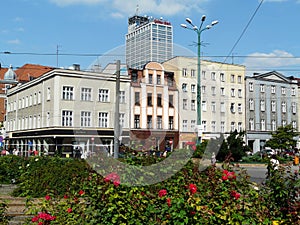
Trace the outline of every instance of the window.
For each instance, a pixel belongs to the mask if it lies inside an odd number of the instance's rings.
[[[271,110],[272,112],[276,112],[276,102],[275,101],[271,101]]]
[[[186,110],[187,110],[188,106],[187,105],[187,99],[183,99],[183,109]]]
[[[46,117],[47,115],[46,120],[46,126],[49,127],[50,125],[50,112],[47,112],[47,113]],[[31,124],[31,115],[30,117],[30,121],[29,121]]]
[[[187,92],[187,85],[188,84],[184,83],[182,85],[182,90],[183,92]]]
[[[232,113],[235,113],[235,103],[231,103],[230,110]]]
[[[216,121],[211,121],[211,128],[212,132],[215,132],[216,130]]]
[[[242,113],[242,104],[240,103],[238,103],[238,113]]]
[[[196,125],[196,120],[191,120],[191,131],[195,131]]]
[[[231,90],[231,97],[235,97],[235,89],[233,87]]]
[[[191,77],[195,77],[195,73],[196,74],[194,69],[191,69]]]
[[[238,127],[237,128],[238,132],[241,132],[242,130],[242,122],[238,122]]]
[[[125,91],[119,91],[119,102],[120,104],[124,104],[125,102]]]
[[[81,127],[90,127],[91,125],[91,112],[87,111],[82,111],[81,114]]]
[[[207,111],[207,105],[206,101],[202,101],[202,107],[201,105],[202,111]]]
[[[231,122],[231,131],[235,131],[235,122]]]
[[[182,76],[185,77],[187,76],[187,70],[188,69],[184,68],[182,70]]]
[[[231,83],[234,83],[235,81],[235,75],[231,74],[230,79]]]
[[[29,100],[28,96],[26,96],[25,101],[25,107],[27,108],[29,105]]]
[[[242,89],[238,89],[238,97],[241,98],[242,98]]]
[[[254,109],[254,102],[252,98],[250,98],[249,101],[249,110],[253,111]]]
[[[261,111],[265,111],[265,101],[264,100],[260,100],[260,107]]]
[[[253,92],[252,91],[254,90],[253,83],[251,82],[249,82],[249,91]]]
[[[173,95],[169,95],[169,107],[173,107]]]
[[[149,74],[148,77],[148,83],[151,84],[153,83],[153,74]]]
[[[220,81],[224,82],[225,81],[225,77],[224,73],[220,73]]]
[[[63,86],[63,94],[62,99],[65,100],[73,100],[74,92],[73,94],[74,88],[70,86]]]
[[[220,110],[223,114],[225,111],[225,104],[226,103],[222,102],[220,104]]]
[[[296,102],[292,102],[292,113],[294,114],[298,113],[297,112]]]
[[[162,94],[157,94],[157,105],[158,107],[162,107]]]
[[[125,114],[124,113],[120,113],[119,116],[119,123],[121,128],[125,126]]]
[[[286,94],[286,88],[285,87],[281,87],[281,94],[284,95]]]
[[[286,126],[287,123],[286,120],[282,120],[282,126]]]
[[[196,92],[196,85],[195,84],[191,84],[191,92],[194,93]]]
[[[157,129],[162,129],[162,116],[157,116]]]
[[[85,87],[81,88],[81,100],[84,101],[91,101],[92,99],[92,89],[90,88],[83,88]]]
[[[282,113],[286,113],[286,103],[284,102],[282,102],[281,106],[282,104]]]
[[[213,96],[216,95],[216,88],[217,87],[213,86],[212,85],[211,90]]]
[[[207,129],[207,121],[203,120],[202,122],[202,126],[204,133]]]
[[[135,129],[140,128],[140,115],[134,115],[134,128],[137,128]]]
[[[272,125],[272,131],[276,131],[277,130],[276,121],[274,120],[273,119],[271,123]]]
[[[47,87],[47,100],[48,102],[51,98],[51,88],[49,87]],[[32,95],[31,96],[32,98]]]
[[[108,113],[106,112],[99,112],[98,121],[98,126],[103,128],[108,127]]]
[[[226,88],[222,87],[221,86],[220,91],[221,96],[225,96],[225,89]]]
[[[254,119],[251,118],[249,121],[249,128],[250,130],[254,130]]]
[[[140,92],[135,92],[135,105],[139,106],[140,104]]]
[[[237,81],[238,79],[238,83],[242,83],[242,77],[240,76],[238,76]]]
[[[215,72],[211,72],[211,80],[216,80],[216,73]]]
[[[265,131],[266,127],[265,126],[265,120],[263,119],[261,119],[261,131]]]
[[[169,129],[172,130],[173,129],[173,125],[174,121],[173,116],[169,116]]]
[[[196,103],[195,105],[195,100],[191,100],[191,110],[194,111],[195,111],[196,105],[195,107]]]
[[[225,122],[223,121],[221,121],[221,127],[220,125],[221,131],[223,134],[225,131]]]
[[[160,85],[161,83],[161,75],[157,75],[157,84]]]
[[[107,89],[99,89],[99,102],[108,102],[109,100],[109,90]]]
[[[183,131],[187,131],[188,123],[188,121],[187,120],[183,120],[183,126],[182,124],[183,128]]]
[[[292,121],[292,127],[295,129],[297,129],[297,122],[296,121]]]
[[[206,78],[206,71],[202,71],[201,76],[205,81]]]
[[[138,76],[136,72],[132,72],[131,79],[132,82],[136,83],[138,80]]]
[[[291,95],[294,96],[296,95],[296,90],[293,86],[291,90]]]
[[[36,105],[37,103],[37,93],[34,93],[33,104]]]
[[[271,87],[271,93],[274,94],[276,93],[276,88],[273,84]]]
[[[211,105],[211,110],[212,112],[216,112],[216,102],[212,102]]]
[[[260,84],[260,92],[264,93],[265,91],[265,85],[264,84]]]
[[[173,76],[169,76],[167,77],[168,85],[169,87],[173,87],[174,84],[173,83],[174,81]]]
[[[147,127],[148,129],[152,129],[152,117],[153,116],[149,115],[147,117]]]
[[[69,110],[63,110],[62,113],[62,126],[73,126],[73,112]],[[40,127],[40,117],[39,115],[38,122],[38,127]]]
[[[148,93],[147,96],[147,106],[152,106],[152,93]]]
[[[205,94],[206,92],[206,86],[202,86],[201,88],[202,90],[202,94]]]
[[[36,103],[41,104],[41,91],[39,91],[38,94],[38,100],[37,98],[38,102]]]

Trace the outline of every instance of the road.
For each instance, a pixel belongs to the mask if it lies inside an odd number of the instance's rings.
[[[263,182],[265,180],[267,173],[267,166],[265,165],[240,165],[240,167],[245,168],[250,176],[250,180],[259,184]],[[291,170],[292,172],[297,171],[299,172],[299,166],[291,166]]]

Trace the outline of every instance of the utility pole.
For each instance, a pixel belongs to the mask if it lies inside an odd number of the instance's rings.
[[[119,106],[120,96],[120,60],[117,60],[116,65],[116,91],[115,108],[115,112],[114,131],[114,158],[118,158],[119,150],[119,146],[120,146],[119,142],[120,130],[120,110]]]

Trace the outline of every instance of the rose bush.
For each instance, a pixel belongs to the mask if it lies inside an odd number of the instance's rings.
[[[82,182],[81,189],[70,191],[63,194],[64,197],[58,197],[50,192],[37,204],[31,201],[28,202],[28,213],[34,216],[25,224],[36,224],[32,219],[36,220],[41,212],[49,214],[56,219],[39,222],[51,224],[124,224],[199,224],[272,224],[273,220],[279,221],[283,224],[299,224],[300,219],[299,214],[300,210],[299,195],[299,173],[289,172],[288,178],[284,173],[283,168],[267,180],[264,184],[258,185],[251,182],[247,173],[237,165],[226,163],[220,168],[212,166],[203,171],[199,171],[198,167],[190,160],[184,167],[170,178],[159,183],[145,186],[129,186],[121,183],[122,179],[117,171],[108,174],[104,177],[90,170],[88,176]],[[138,164],[138,156],[134,160],[134,164]],[[141,162],[146,163],[144,157]]]

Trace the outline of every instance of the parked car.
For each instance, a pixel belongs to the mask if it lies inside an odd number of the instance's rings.
[[[260,151],[262,155],[268,155],[269,156],[277,154],[276,153],[276,151],[272,149],[264,149]]]

